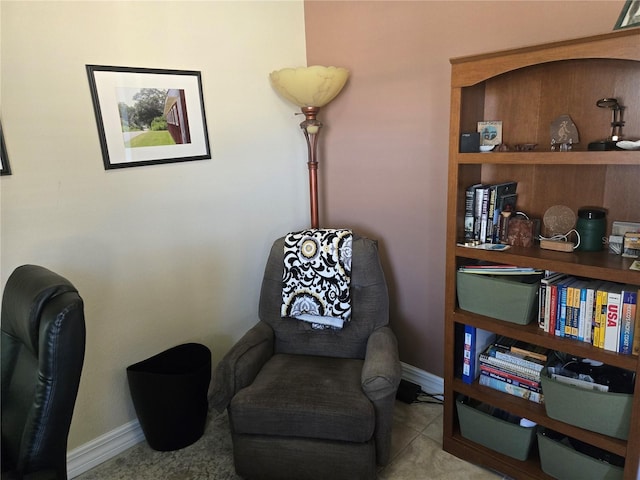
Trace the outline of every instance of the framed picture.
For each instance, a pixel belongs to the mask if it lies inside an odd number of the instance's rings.
[[[4,135],[1,123],[0,124],[0,175],[10,175],[11,171],[8,157],[5,144]]]
[[[619,29],[637,26],[640,26],[640,0],[627,0],[613,29]]]
[[[502,142],[502,121],[483,121],[477,123],[477,131],[480,135],[480,146],[495,145],[500,145]]]
[[[203,99],[200,71],[192,71],[86,65],[105,169],[110,169],[207,159],[211,158]]]

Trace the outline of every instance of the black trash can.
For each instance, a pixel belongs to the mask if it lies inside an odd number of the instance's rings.
[[[197,441],[204,432],[208,408],[207,392],[211,377],[211,352],[205,345],[193,343],[179,345],[133,365],[127,367],[127,378],[135,410],[145,437],[151,448],[160,451],[168,451],[183,448]]]

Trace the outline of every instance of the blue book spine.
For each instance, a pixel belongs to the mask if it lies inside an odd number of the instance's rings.
[[[622,315],[620,329],[619,352],[625,354],[631,354],[632,352],[636,313],[637,307],[637,291],[623,291],[623,298]]]
[[[462,381],[470,385],[479,375],[479,362],[478,358],[481,352],[490,344],[495,340],[495,334],[469,325],[465,325],[464,332],[463,364],[462,373]]]
[[[559,293],[558,304],[559,313],[558,318],[559,321],[556,322],[556,336],[565,337],[567,317],[567,290],[569,285],[574,282],[576,278],[570,277],[566,282],[558,286]]]

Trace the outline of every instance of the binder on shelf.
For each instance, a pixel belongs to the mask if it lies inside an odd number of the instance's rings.
[[[476,328],[469,325],[465,325],[464,332],[463,364],[462,371],[462,381],[470,385],[480,374],[478,357],[488,345],[492,344],[496,337],[495,333]]]

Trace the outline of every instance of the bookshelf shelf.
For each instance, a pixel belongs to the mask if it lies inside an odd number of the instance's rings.
[[[558,350],[585,358],[593,358],[610,365],[629,370],[635,370],[638,363],[638,355],[625,355],[600,349],[581,341],[564,338],[560,339],[542,331],[535,322],[525,326],[505,322],[462,310],[456,309],[453,315],[453,320],[458,323],[470,325],[512,338],[517,338],[526,342],[542,346],[549,349]]]
[[[615,151],[603,152],[587,151],[557,152],[545,151],[541,149],[528,152],[499,152],[477,153],[466,153],[460,154],[459,164],[498,164],[563,165],[581,165],[587,163],[594,165],[640,165],[640,159],[637,151]]]
[[[551,479],[542,470],[536,453],[525,462],[515,460],[462,437],[460,433],[455,400],[458,395],[464,395],[527,418],[541,425],[625,458],[624,480],[637,480],[640,476],[640,363],[637,355],[623,355],[594,347],[589,344],[544,333],[535,322],[524,326],[465,311],[457,307],[456,272],[458,267],[478,260],[560,272],[575,276],[640,286],[640,272],[628,269],[634,260],[603,252],[556,252],[533,247],[515,247],[499,252],[458,246],[464,237],[465,192],[468,186],[479,183],[488,184],[518,181],[517,209],[542,220],[545,210],[554,205],[566,205],[575,212],[583,206],[601,206],[607,210],[607,235],[613,221],[640,221],[640,151],[586,151],[588,142],[604,139],[610,131],[610,115],[594,105],[599,98],[616,96],[626,107],[624,132],[629,139],[640,138],[640,105],[636,102],[640,87],[640,29],[628,29],[596,36],[469,57],[452,59],[445,307],[445,402],[443,446],[450,453],[518,479]],[[476,382],[469,385],[456,376],[456,335],[460,325],[468,325],[509,337],[636,372],[635,392],[632,403],[631,430],[627,441],[589,431],[548,417],[544,406],[485,387]],[[537,143],[536,150],[524,152],[459,153],[460,133],[476,131],[476,122],[502,120],[503,142],[509,145]],[[568,113],[578,128],[580,141],[571,152],[549,152],[550,125],[558,116]]]
[[[547,250],[536,248],[512,247],[508,250],[501,252],[495,252],[464,247],[456,247],[456,255],[459,260],[465,259],[482,260],[499,263],[526,266],[544,270],[560,271],[571,275],[598,278],[611,281],[640,285],[640,271],[629,270],[634,259],[610,254],[606,251],[598,252],[578,252],[570,253]]]

